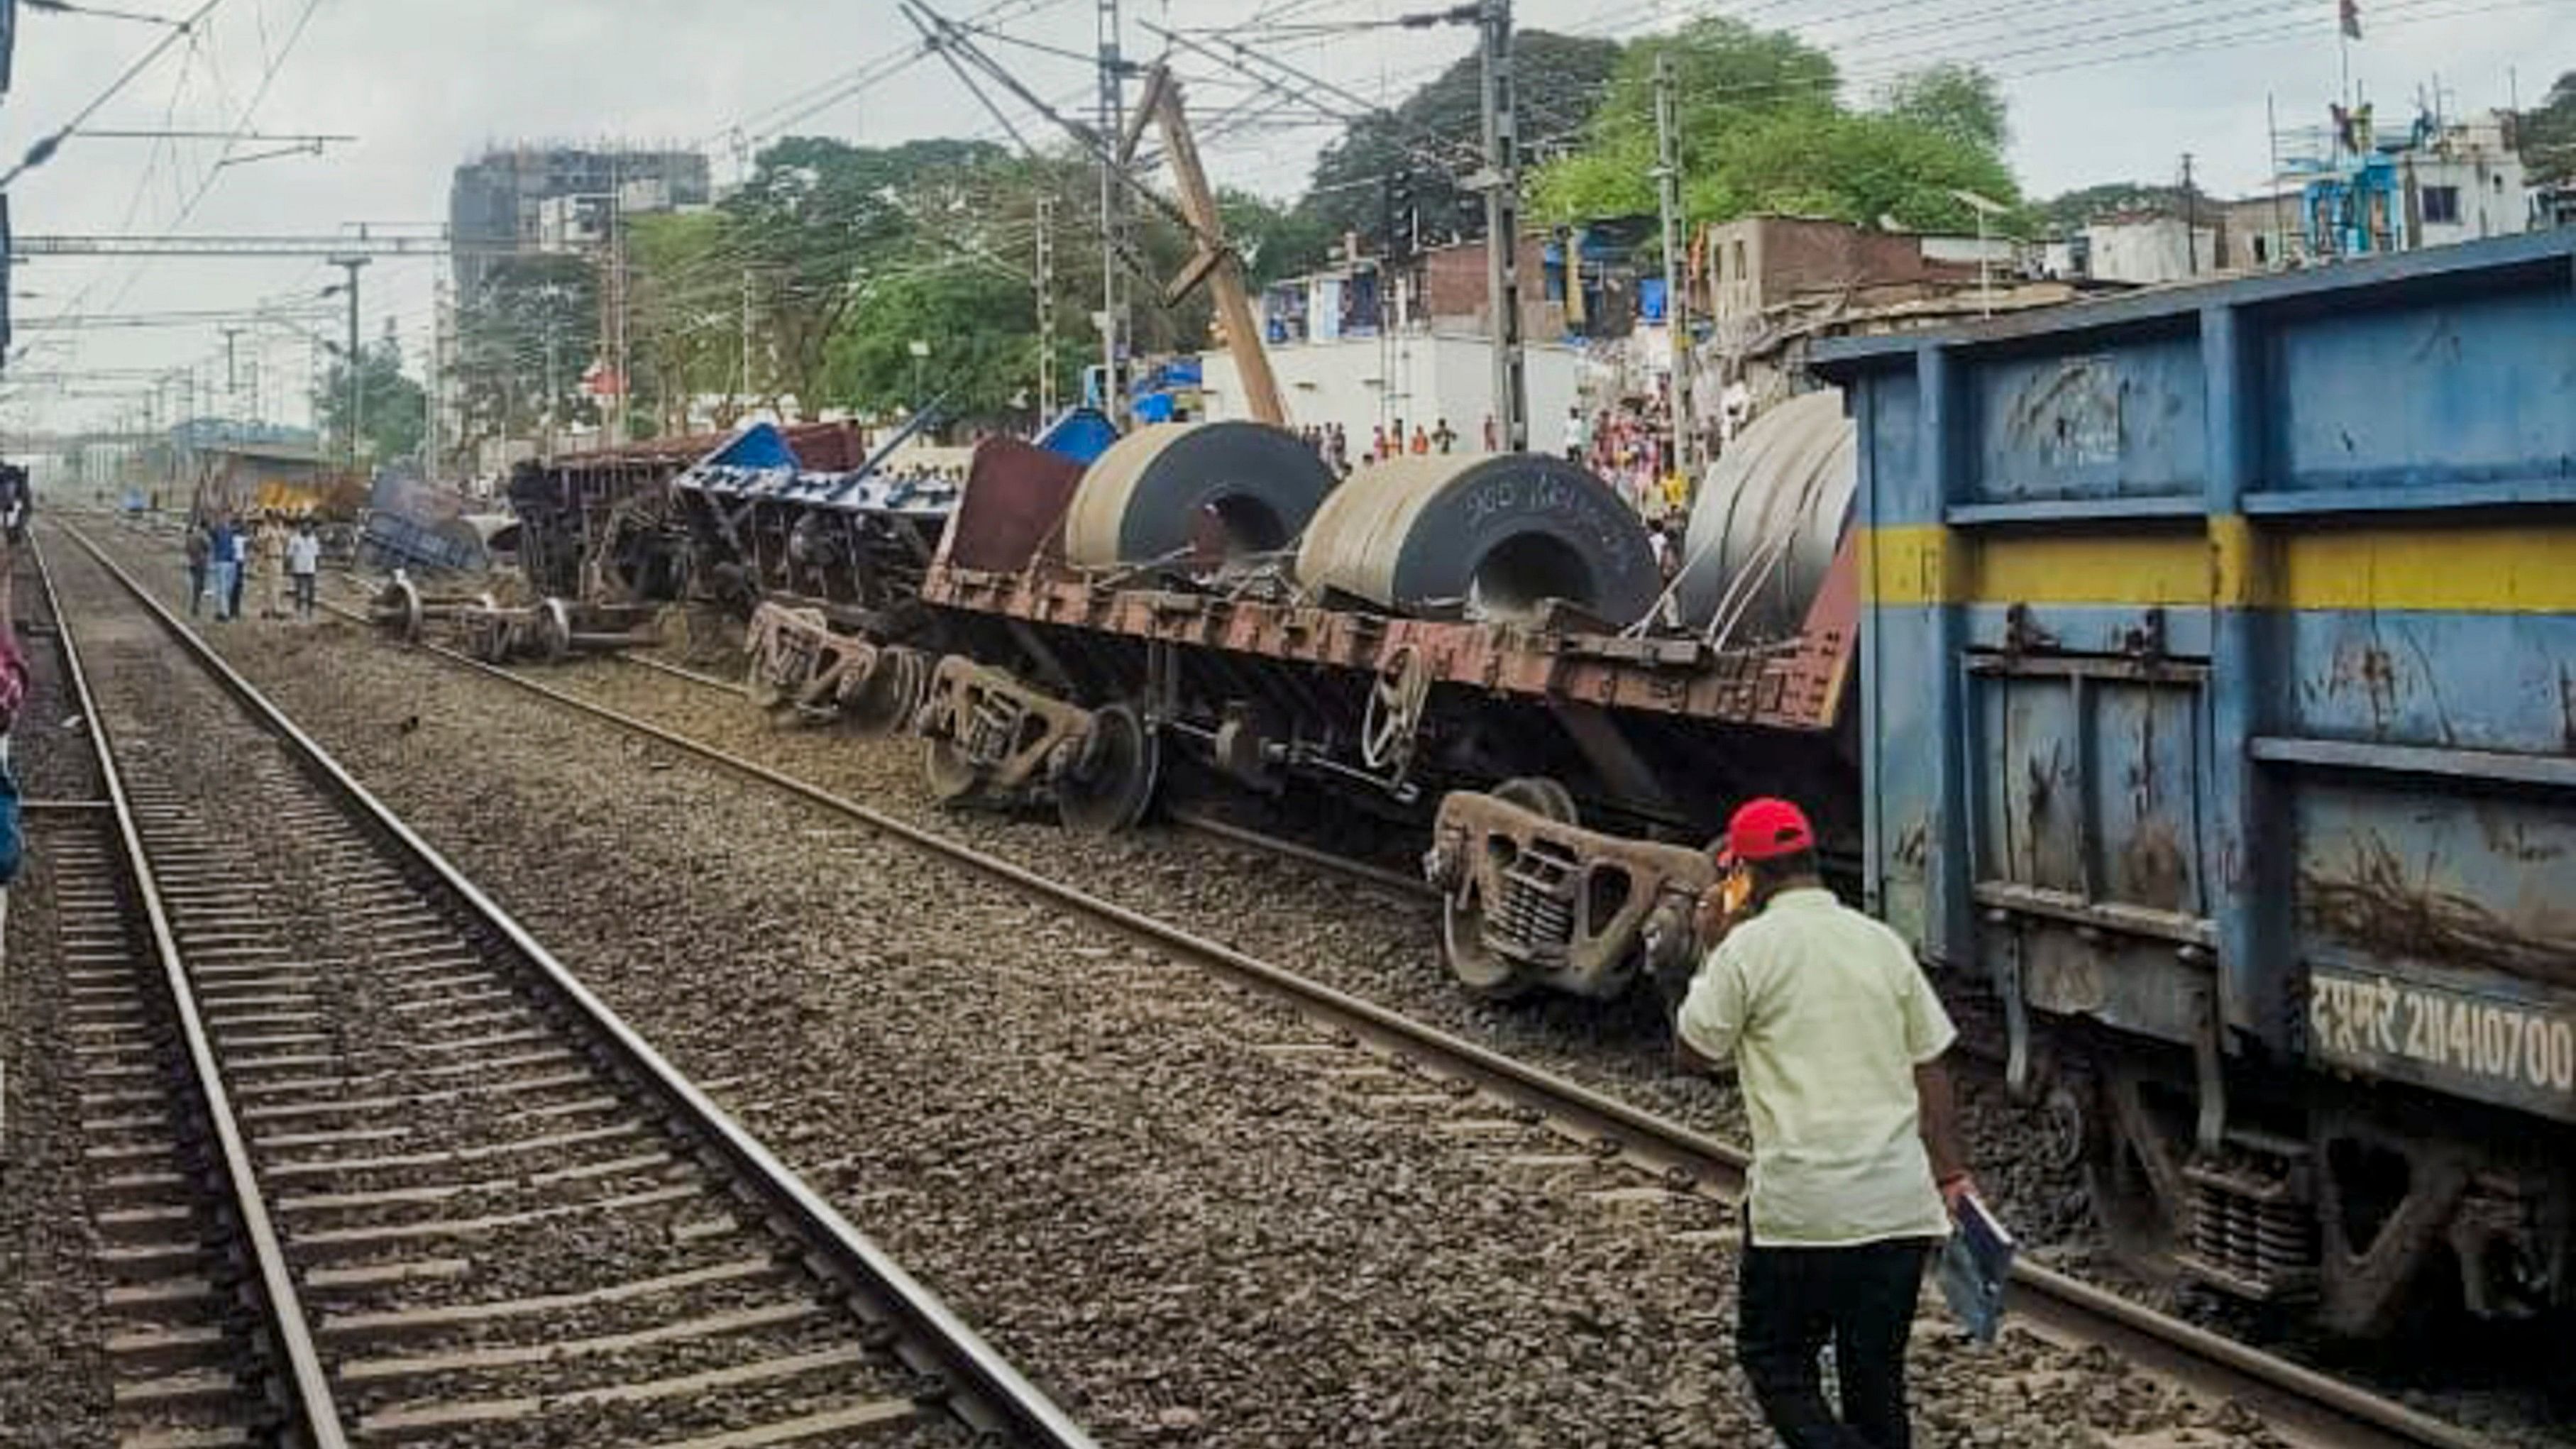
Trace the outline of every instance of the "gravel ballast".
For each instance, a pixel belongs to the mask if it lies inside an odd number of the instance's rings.
[[[1461,992],[1438,955],[1438,905],[1182,828],[1157,826],[1104,839],[1069,840],[1049,811],[940,806],[924,786],[917,740],[859,738],[845,730],[766,721],[747,701],[607,657],[542,671],[543,682],[763,763],[898,817],[1213,938],[1734,1142],[1750,1135],[1733,1083],[1676,1073],[1649,991],[1609,1004],[1546,995],[1503,1005],[1476,1001]],[[2003,1205],[2027,1248],[2066,1267],[2082,1264],[2094,1246],[2075,1172],[2049,1163],[2030,1145],[2045,1138],[2040,1112],[2015,1105],[1983,1073],[1959,1072],[1963,1122],[1984,1188]]]
[[[97,1330],[100,1284],[86,1198],[78,1072],[64,1049],[67,986],[56,920],[51,849],[65,831],[98,828],[76,816],[27,817],[28,851],[22,875],[5,891],[6,933],[0,944],[0,1064],[5,1064],[6,1130],[0,1137],[0,1360],[20,1370],[0,1374],[0,1445],[92,1445],[110,1442],[110,1378]],[[95,777],[77,731],[62,728],[71,711],[32,561],[16,560],[15,603],[31,692],[10,732],[11,761],[25,796],[32,799],[79,799],[95,794]]]
[[[881,1240],[1112,1444],[1734,1444],[1751,1442],[1748,1409],[1729,1355],[1733,1234],[1715,1203],[1660,1193],[1480,1104],[1354,1058],[1281,1009],[780,796],[334,624],[307,631],[237,627],[215,632],[233,657],[364,780],[501,897],[584,978]],[[2149,1427],[2202,1424],[2200,1443],[2265,1442],[2226,1412],[2193,1406],[2127,1368],[2018,1339],[1989,1354],[1964,1351],[1934,1315],[1920,1334],[1918,1410],[1926,1444],[2081,1444]],[[1156,914],[1253,908],[1263,924],[1300,911],[1301,873],[1191,842],[1199,861],[1151,861]],[[1236,942],[1309,970],[1338,948],[1328,932],[1289,954],[1234,930]]]

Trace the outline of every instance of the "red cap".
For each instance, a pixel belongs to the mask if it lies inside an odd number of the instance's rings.
[[[1731,866],[1737,862],[1772,859],[1814,848],[1814,835],[1808,819],[1796,805],[1781,799],[1765,797],[1746,802],[1732,815],[1719,858],[1720,865]]]

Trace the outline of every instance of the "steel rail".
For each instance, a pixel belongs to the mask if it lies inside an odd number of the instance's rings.
[[[244,1131],[236,1117],[156,875],[143,845],[140,828],[115,757],[112,734],[91,691],[69,616],[64,611],[39,544],[28,545],[54,623],[65,675],[89,737],[148,932],[170,996],[191,1073],[212,1130],[226,1190],[237,1214],[262,1322],[284,1363],[280,1396],[291,1421],[289,1436],[313,1449],[347,1449],[341,1415],[277,1231],[255,1177]]]
[[[648,657],[619,651],[605,656],[626,664],[655,671],[713,691],[728,693],[738,697],[746,695],[743,686],[702,672]]]
[[[703,1141],[720,1152],[737,1177],[826,1257],[821,1266],[854,1290],[853,1308],[866,1316],[891,1318],[904,1332],[899,1346],[916,1369],[943,1377],[958,1390],[946,1406],[972,1429],[1000,1433],[1031,1449],[1097,1449],[1093,1439],[931,1291],[845,1218],[657,1051],[501,907],[379,800],[94,541],[67,523],[58,525],[93,557],[217,683],[300,759],[306,770],[361,819],[382,833],[534,969],[628,1073]]]
[[[996,879],[1151,946],[1185,956],[1225,977],[1281,999],[1315,1020],[1530,1110],[1673,1181],[1733,1197],[1742,1192],[1749,1158],[1742,1150],[1677,1122],[1332,987],[701,741],[440,645],[413,645],[455,667],[490,677],[853,819],[884,835]],[[2348,1449],[2501,1449],[2497,1440],[2024,1260],[2015,1264],[2014,1315],[2048,1335],[2102,1345],[2125,1360],[2165,1374],[2210,1399],[2241,1403],[2297,1442]]]

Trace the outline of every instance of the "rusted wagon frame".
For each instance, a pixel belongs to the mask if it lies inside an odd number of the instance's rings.
[[[1838,719],[1855,652],[1856,558],[1847,543],[1801,637],[1784,648],[1719,655],[1697,639],[1554,633],[1496,623],[1394,618],[1318,607],[1172,591],[1102,591],[1085,580],[1035,571],[1015,574],[966,570],[941,561],[924,580],[923,599],[934,605],[1035,623],[1073,627],[1150,641],[1382,674],[1402,655],[1421,662],[1430,682],[1653,715],[1722,721],[1795,731],[1828,732]]]

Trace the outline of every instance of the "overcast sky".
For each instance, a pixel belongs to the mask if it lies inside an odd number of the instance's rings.
[[[936,60],[916,60],[837,100],[828,85],[896,52],[908,31],[891,0],[219,0],[195,40],[174,46],[90,122],[106,129],[231,129],[355,134],[323,157],[294,156],[214,169],[222,144],[77,139],[10,189],[17,233],[328,233],[350,223],[443,223],[452,168],[495,141],[608,139],[709,148],[719,181],[732,179],[738,128],[754,143],[773,126],[879,144],[932,134],[1000,134],[963,86]],[[2340,85],[2332,0],[1737,0],[1716,9],[1799,31],[1837,55],[1856,98],[1896,69],[1934,59],[1978,60],[2004,80],[2012,108],[2013,158],[2026,191],[2043,195],[2100,180],[2173,178],[2186,151],[2213,190],[2250,189],[2266,172],[2265,95],[2276,96],[2284,126],[2319,119]],[[47,331],[27,324],[75,309],[89,316],[237,307],[312,294],[334,275],[313,261],[53,261],[16,268],[19,360],[0,426],[96,425],[132,408],[146,383],[119,375],[34,383],[27,376],[200,366],[220,386],[225,343],[213,329]],[[2455,113],[2504,105],[2515,79],[2527,104],[2576,61],[2576,0],[2360,0],[2367,38],[2350,49],[2353,77],[2389,119],[2435,80]],[[14,89],[0,103],[0,156],[13,157],[73,116],[164,32],[126,20],[31,13],[21,21]],[[1270,29],[1261,44],[1347,91],[1391,103],[1471,47],[1465,30],[1314,32]],[[1130,53],[1160,50],[1147,24],[1206,29],[1268,16],[1274,27],[1382,19],[1429,7],[1426,0],[1127,0]],[[1208,148],[1218,180],[1292,197],[1331,130],[1316,123],[1233,135]],[[1519,0],[1521,26],[1624,37],[1676,23],[1706,6],[1691,0]],[[394,259],[365,274],[365,331],[373,338],[390,317],[414,359],[428,343],[433,263]],[[983,14],[1035,45],[1088,49],[1095,7],[1086,0],[945,0],[951,15]],[[311,358],[303,335],[273,327],[239,340],[243,371],[259,363],[268,415],[300,422]],[[1043,95],[1070,98],[1088,84],[1083,68],[1034,48],[996,46]],[[1203,114],[1249,97],[1211,81],[1193,91]],[[181,15],[200,0],[95,0]],[[831,102],[798,118],[780,106],[805,96]],[[1214,77],[1221,68],[1190,57],[1183,70]]]

